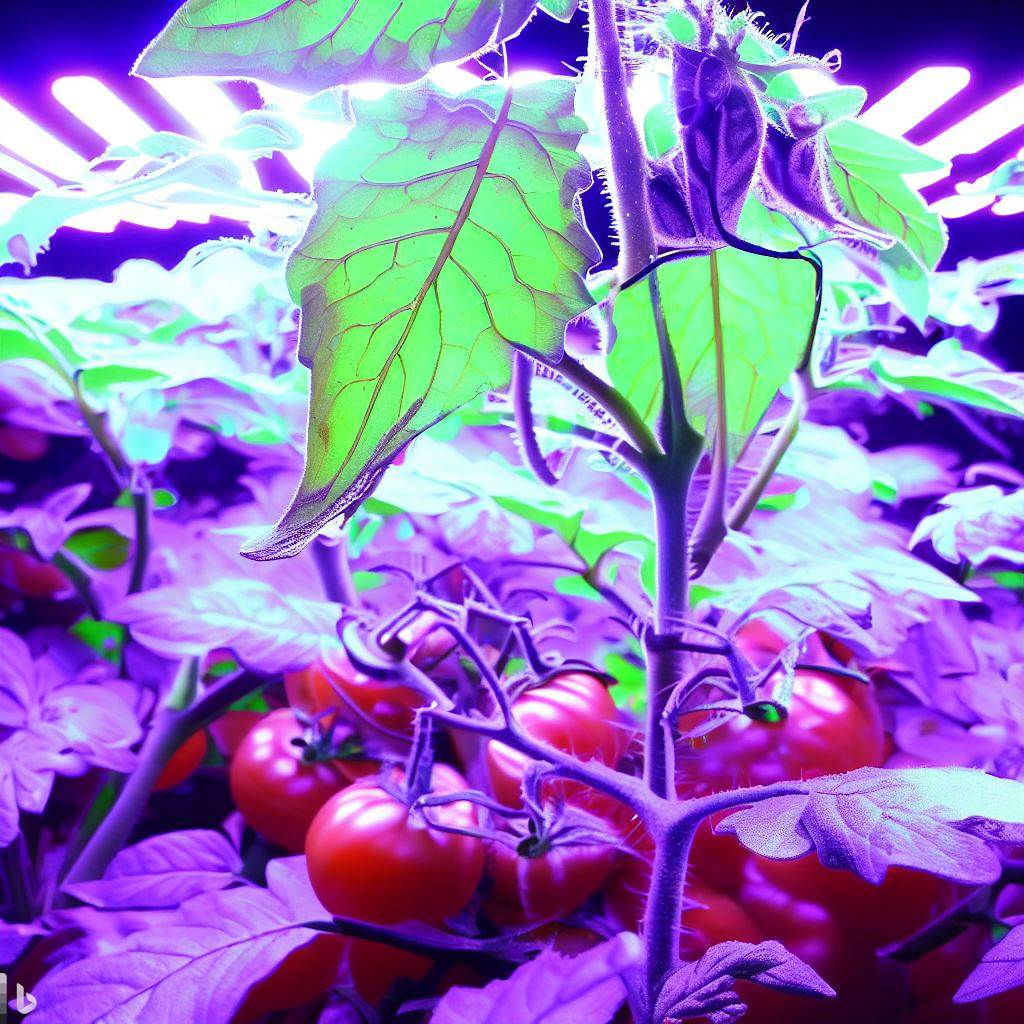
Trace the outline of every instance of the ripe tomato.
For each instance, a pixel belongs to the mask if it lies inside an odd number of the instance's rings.
[[[189,736],[167,761],[153,786],[154,791],[161,791],[171,789],[182,783],[198,768],[205,758],[208,747],[207,735],[204,730],[199,730]]]
[[[323,935],[290,953],[272,973],[252,987],[231,1019],[231,1024],[254,1024],[271,1014],[303,1005],[327,991],[336,980],[349,940],[341,936]]]
[[[68,582],[62,573],[50,563],[44,562],[29,552],[0,545],[0,585],[25,596],[38,599],[52,597],[68,589]]]
[[[560,750],[573,753],[582,760],[597,760],[613,766],[621,754],[623,738],[620,734],[617,709],[603,681],[588,672],[567,671],[552,677],[548,682],[521,695],[512,706],[514,714],[528,734]],[[504,805],[514,807],[522,806],[521,783],[531,759],[500,742],[492,741],[487,746],[485,757],[487,774],[493,794]]]
[[[521,854],[497,841],[489,847],[486,872],[492,884],[484,905],[493,921],[502,925],[513,925],[562,917],[583,904],[607,880],[616,859],[617,851],[612,845],[598,844],[552,847],[534,856]]]
[[[285,674],[285,686],[290,706],[311,716],[335,709],[345,718],[360,724],[369,721],[391,732],[411,734],[416,710],[425,702],[419,693],[401,684],[373,678],[357,670],[343,648],[329,650],[323,662],[316,663],[300,671]]]
[[[894,943],[913,934],[954,903],[958,895],[957,887],[946,880],[930,874],[899,867],[890,868],[882,885],[874,885],[847,871],[825,868],[815,853],[792,861],[752,860],[752,870],[778,887],[822,906],[841,923],[845,931],[872,950]]]
[[[233,799],[247,824],[265,838],[294,853],[302,852],[307,829],[319,810],[329,798],[362,774],[373,770],[372,762],[337,759],[311,761],[303,759],[303,750],[293,742],[304,738],[304,730],[290,709],[280,709],[269,714],[248,733],[236,752],[230,768],[230,786]]]
[[[419,812],[412,812],[404,803],[380,787],[375,781],[369,779],[357,782],[335,795],[322,807],[308,831],[306,852],[311,882],[323,905],[334,914],[380,924],[391,924],[414,920],[437,924],[459,912],[468,903],[482,877],[485,858],[485,843],[474,837],[433,830]],[[459,802],[430,809],[431,817],[448,826],[477,828],[477,813],[473,804]],[[433,774],[434,792],[453,792],[467,788],[464,780],[447,765],[436,765]]]
[[[708,734],[691,742],[692,750],[680,758],[679,771],[684,783],[696,793],[839,773],[870,765],[880,765],[887,753],[879,709],[868,687],[824,671],[797,671],[787,719],[777,722],[760,722],[739,713]],[[682,720],[684,730],[693,726],[695,716],[689,715]]]
[[[257,724],[266,717],[268,712],[245,709],[227,710],[217,719],[210,723],[209,728],[218,749],[225,758],[233,757],[242,742]]]
[[[1019,1024],[1024,1018],[1024,987],[1018,987],[992,997],[984,1001],[983,1005],[987,1015],[986,1019],[989,1024]]]
[[[350,939],[347,957],[348,970],[353,984],[360,996],[372,1005],[379,1005],[393,984],[403,978],[418,982],[424,978],[435,961],[425,956],[384,944],[361,939]]]

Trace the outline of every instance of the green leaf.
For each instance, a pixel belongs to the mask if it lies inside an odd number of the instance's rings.
[[[250,78],[313,93],[338,85],[365,82],[406,83],[423,77],[436,64],[460,60],[496,45],[518,32],[533,12],[535,0],[283,0],[188,0],[141,56],[132,73],[148,77],[173,77],[183,75],[213,75]],[[553,0],[556,7],[566,7],[564,0]]]
[[[854,222],[876,230],[884,237],[904,242],[913,254],[929,269],[935,268],[946,246],[946,232],[941,218],[930,211],[921,196],[906,183],[903,175],[937,169],[946,166],[901,139],[891,138],[854,121],[847,120],[829,127],[825,132],[831,153],[830,176],[843,212]]]
[[[302,307],[299,359],[313,370],[305,471],[294,500],[275,530],[243,551],[252,558],[274,558],[297,552],[331,519],[347,515],[373,488],[392,457],[422,431],[485,391],[508,387],[514,345],[555,359],[560,355],[565,323],[592,304],[581,276],[599,252],[582,225],[575,196],[591,179],[575,150],[584,124],[572,114],[573,80],[552,77],[511,90],[491,84],[455,98],[429,86],[392,92],[376,103],[355,103],[356,129],[326,156],[317,174],[317,213],[288,265],[289,286]]]
[[[977,353],[964,350],[958,340],[950,338],[938,343],[925,355],[911,354],[880,345],[874,349],[867,364],[858,365],[853,374],[845,373],[838,379],[839,386],[849,386],[851,377],[862,377],[852,385],[876,391],[877,383],[896,393],[910,392],[920,396],[952,402],[1006,415],[1024,417],[1024,374],[1006,371]]]
[[[897,240],[893,245],[878,254],[877,269],[889,287],[897,304],[920,330],[924,329],[930,306],[930,286],[928,274],[920,259],[903,241]]]
[[[125,564],[129,553],[129,540],[110,527],[91,527],[77,531],[70,536],[65,544],[66,549],[90,567],[103,570],[115,569]]]
[[[538,5],[539,8],[558,20],[566,22],[570,21],[579,6],[579,0],[539,0]]]
[[[660,415],[663,389],[657,321],[661,318],[683,382],[687,419],[697,431],[706,431],[716,404],[715,331],[712,264],[716,263],[725,371],[726,416],[730,438],[742,442],[756,426],[776,394],[806,355],[814,327],[815,275],[810,263],[765,257],[725,247],[710,255],[692,256],[665,264],[619,293],[613,306],[614,343],[607,361],[611,381],[654,428]]]

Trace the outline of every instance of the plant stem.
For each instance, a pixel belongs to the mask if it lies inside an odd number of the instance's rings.
[[[341,604],[349,608],[357,608],[362,605],[354,581],[348,556],[346,539],[343,534],[337,544],[331,544],[319,538],[314,543],[312,547],[314,560],[319,574],[325,595],[329,601]]]
[[[572,356],[566,354],[556,363],[546,364],[557,373],[589,396],[609,414],[623,431],[631,443],[636,446],[639,458],[627,458],[631,463],[648,464],[662,455],[661,449],[647,425],[632,406],[617,390]]]
[[[131,499],[134,517],[135,541],[132,568],[128,590],[129,595],[143,590],[150,552],[151,502],[150,488],[145,476],[140,473],[134,482],[131,495]]]
[[[801,370],[791,376],[792,403],[786,419],[776,435],[765,459],[730,511],[727,521],[730,529],[738,530],[743,527],[756,507],[757,503],[793,441],[797,436],[800,424],[808,409],[807,371]]]
[[[643,924],[644,955],[642,964],[641,1017],[637,1024],[657,1024],[656,1001],[666,978],[678,963],[679,928],[683,902],[686,868],[697,823],[689,821],[669,829],[665,834],[656,837],[655,855]]]
[[[548,465],[540,448],[536,434],[531,399],[531,386],[533,374],[533,365],[527,356],[517,351],[514,356],[512,391],[515,420],[521,451],[530,469],[540,482],[549,486],[557,485],[558,479]]]
[[[604,112],[610,147],[609,190],[619,236],[619,279],[623,282],[641,272],[657,256],[657,244],[648,200],[646,156],[630,103],[617,23],[617,0],[591,0],[591,46],[597,61],[598,76],[601,82]]]
[[[156,717],[144,741],[136,768],[129,777],[110,811],[88,841],[68,871],[64,885],[101,878],[110,862],[128,840],[147,802],[153,786],[169,758],[187,738],[233,703],[259,687],[263,683],[244,674],[226,680],[211,689],[198,700],[194,699],[198,676],[198,659],[191,658],[184,662],[167,701]]]
[[[73,557],[62,551],[58,551],[52,558],[52,563],[71,583],[91,618],[98,620],[103,618],[102,610],[93,588],[90,576]]]
[[[686,507],[689,481],[699,454],[699,439],[694,437],[694,444],[677,447],[677,453],[662,463],[661,471],[652,484],[655,525],[656,589],[654,627],[643,637],[647,664],[647,704],[645,728],[645,781],[656,796],[669,799],[674,765],[671,724],[665,720],[664,713],[675,685],[682,676],[681,663],[684,654],[675,641],[685,622],[688,610],[689,564]]]

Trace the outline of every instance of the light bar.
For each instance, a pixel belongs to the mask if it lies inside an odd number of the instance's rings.
[[[0,96],[0,145],[33,165],[67,180],[77,180],[87,169],[87,161],[70,147],[61,142]]]
[[[78,119],[111,144],[122,144],[133,143],[153,133],[154,129],[101,81],[91,76],[64,76],[52,82],[51,91],[56,100]]]
[[[1024,83],[980,108],[921,147],[926,153],[948,162],[957,156],[974,154],[1003,138],[1024,125]],[[943,170],[908,176],[908,181],[915,187],[920,189],[946,176],[947,172]]]
[[[10,156],[0,152],[0,171],[20,180],[36,189],[40,189],[52,186],[53,180],[35,169]]]
[[[948,220],[962,218],[986,208],[992,201],[991,196],[967,195],[952,195],[941,199],[930,205],[930,210]]]
[[[210,142],[216,143],[232,131],[240,114],[239,110],[212,78],[186,78],[144,79],[162,98],[198,130],[201,137]]]
[[[948,102],[969,84],[971,77],[969,70],[962,67],[927,67],[916,72],[864,112],[859,119],[863,124],[882,132],[894,135],[903,135]]]

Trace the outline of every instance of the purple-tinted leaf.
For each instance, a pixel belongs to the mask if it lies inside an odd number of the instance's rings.
[[[636,967],[640,954],[639,940],[633,934],[623,933],[617,937],[575,957],[565,957],[551,950],[544,951],[536,959],[521,966],[506,980],[493,981],[482,989],[454,988],[442,998],[431,1020],[433,1024],[580,1024],[608,1024],[626,997],[625,977]]]
[[[168,1024],[181,1021],[191,1024],[227,1024],[252,986],[272,972],[290,953],[314,940],[318,934],[302,924],[329,918],[309,886],[304,857],[273,861],[267,871],[268,889],[245,887],[200,895],[183,904],[174,923],[129,934],[114,952],[91,956],[47,976],[36,990],[38,1024]]]
[[[155,836],[118,853],[102,880],[83,882],[67,887],[65,891],[84,902],[108,909],[174,907],[201,893],[225,888],[235,881],[242,868],[242,861],[237,851],[223,834],[208,830],[190,830]]]
[[[831,997],[836,993],[814,970],[779,943],[772,940],[755,944],[733,941],[713,945],[699,960],[684,965],[667,980],[658,1002],[658,1016],[682,1020],[706,1016],[717,1023],[737,1020],[746,1009],[733,989],[734,980],[748,980],[772,989],[807,996]]]
[[[939,555],[948,561],[958,564],[963,558],[976,567],[991,561],[1007,562],[1019,565],[1024,564],[1024,488],[1007,494],[994,484],[952,493],[940,500],[941,510],[922,519],[909,542],[911,547],[928,539]]]
[[[959,988],[954,997],[954,1002],[961,1003],[971,1002],[991,996],[1004,991],[1024,985],[1024,924],[1011,929],[1002,940],[985,953],[981,961]]]
[[[335,644],[335,626],[343,611],[340,605],[281,593],[267,583],[251,579],[223,579],[204,587],[165,587],[130,596],[110,615],[130,627],[134,639],[167,657],[201,656],[213,648],[228,647],[252,670],[268,674],[305,666],[319,658],[326,646]]]
[[[49,560],[63,545],[72,529],[68,523],[68,518],[88,497],[92,489],[91,484],[83,483],[64,488],[51,494],[39,506],[26,506],[0,515],[0,528],[19,528],[28,533],[37,552],[44,559]]]
[[[982,838],[1018,841],[1024,821],[1024,785],[965,768],[862,769],[842,775],[824,777],[799,785],[800,792],[769,798],[730,815],[717,827],[717,832],[733,834],[750,850],[769,859],[795,859],[815,848],[824,866],[851,870],[870,882],[881,884],[890,865],[920,869],[957,881],[976,885],[991,882],[1000,875],[1000,860]]]
[[[19,808],[32,814],[44,811],[56,775],[79,776],[92,766],[124,772],[134,767],[136,756],[132,748],[142,734],[133,710],[115,687],[109,685],[106,666],[66,664],[52,650],[34,663],[27,645],[13,633],[0,629],[0,845],[7,845],[15,835]]]

